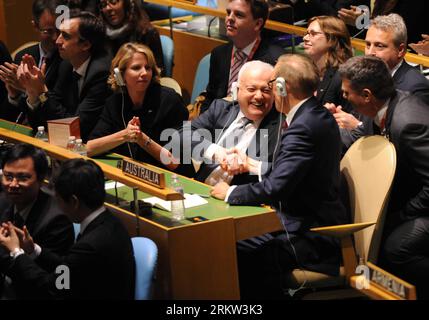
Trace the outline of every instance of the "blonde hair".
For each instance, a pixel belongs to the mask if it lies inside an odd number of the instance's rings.
[[[116,81],[114,75],[114,69],[118,68],[123,76],[128,64],[130,60],[131,60],[135,53],[139,53],[144,54],[147,59],[149,67],[152,69],[152,82],[159,83],[160,81],[160,68],[156,65],[156,61],[152,52],[148,47],[142,44],[136,43],[126,43],[120,47],[115,57],[113,58],[110,69],[110,75],[107,81],[113,91],[119,91],[119,86]]]

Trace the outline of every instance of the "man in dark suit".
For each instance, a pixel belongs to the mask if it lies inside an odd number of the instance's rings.
[[[265,234],[265,240],[259,239],[244,248],[238,247],[240,282],[244,297],[279,297],[283,295],[282,280],[285,274],[298,267],[334,275],[338,274],[341,257],[338,243],[333,239],[308,231],[313,227],[347,223],[348,219],[338,193],[340,173],[339,168],[341,143],[338,127],[330,114],[317,100],[313,94],[319,84],[319,75],[315,66],[309,58],[299,55],[287,55],[280,57],[273,74],[273,83],[275,80],[275,104],[278,111],[287,114],[286,122],[288,127],[283,134],[272,168],[259,182],[237,186],[231,186],[220,182],[212,191],[213,196],[235,205],[250,205],[269,204],[275,207],[287,231],[274,236]],[[239,172],[251,171],[255,165],[244,155],[236,152],[241,161]]]
[[[272,107],[273,101],[273,94],[268,84],[272,73],[273,67],[269,64],[259,61],[249,61],[241,68],[239,76],[236,101],[227,101],[223,99],[214,100],[209,109],[192,122],[190,127],[184,127],[183,137],[188,137],[192,139],[182,138],[190,142],[191,151],[184,154],[191,154],[193,159],[202,164],[195,177],[199,181],[214,185],[221,180],[230,182],[233,177],[234,183],[239,184],[257,181],[258,173],[233,176],[228,176],[226,172],[221,169],[220,164],[226,160],[228,148],[236,147],[248,154],[252,159],[264,161],[271,161],[277,139],[279,129],[279,113]]]
[[[79,116],[80,120],[81,137],[85,142],[94,127],[100,115],[106,99],[111,93],[107,85],[110,63],[110,57],[103,52],[104,36],[105,35],[103,22],[99,18],[88,12],[72,12],[69,20],[65,20],[60,27],[60,35],[57,40],[60,55],[64,60],[60,66],[58,79],[53,90],[49,90],[44,82],[41,70],[27,61],[20,65],[19,70],[22,74],[22,81],[28,97],[25,106],[31,126],[34,128],[40,125],[46,125],[46,120],[59,119],[75,116]]]
[[[407,63],[404,59],[407,50],[407,30],[403,19],[397,14],[390,14],[386,16],[379,16],[374,19],[367,32],[365,42],[366,40],[365,54],[381,58],[387,65],[392,76],[396,89],[409,92],[418,97],[429,106],[429,81],[416,69]],[[346,149],[355,141],[350,131],[360,126],[371,125],[371,120],[355,113],[348,113],[341,109],[331,106],[330,110],[334,115],[341,129],[342,139]]]
[[[9,99],[0,105],[0,117],[7,120],[14,121],[16,120],[21,111],[18,107],[19,102],[26,90],[19,84],[17,77],[17,69],[22,60],[25,55],[30,55],[34,60],[34,64],[41,68],[45,64],[44,70],[46,84],[49,89],[53,89],[58,76],[58,70],[61,60],[55,42],[59,34],[59,32],[55,25],[57,16],[56,9],[63,1],[59,0],[34,0],[32,7],[32,24],[40,38],[39,43],[19,51],[14,58],[14,63],[5,64],[1,67],[3,72],[0,71],[0,77],[4,82],[8,84],[8,91]],[[23,121],[25,117],[21,116],[19,120]]]
[[[429,281],[427,275],[429,263],[429,216],[429,108],[419,99],[403,91],[395,90],[390,74],[383,61],[375,57],[354,57],[339,68],[343,81],[342,85],[345,96],[355,107],[357,111],[373,119],[373,125],[355,129],[355,135],[360,136],[367,134],[382,133],[394,144],[397,154],[397,165],[395,177],[391,191],[383,233],[382,256],[385,260],[379,263],[384,266],[392,273],[416,285],[419,298],[429,298]]]
[[[40,245],[58,254],[62,254],[66,253],[74,242],[74,235],[72,223],[59,207],[52,194],[46,189],[42,185],[48,171],[48,165],[46,154],[42,151],[30,145],[24,144],[19,144],[14,146],[5,153],[2,165],[3,174],[2,179],[2,191],[0,194],[0,223],[11,221],[21,230],[25,224],[25,229],[29,231]],[[11,262],[9,254],[0,247],[0,276],[6,271]],[[3,283],[0,279],[0,292]]]
[[[261,38],[261,33],[268,15],[268,6],[267,2],[259,0],[230,0],[227,6],[225,22],[226,26],[226,34],[230,41],[229,43],[215,48],[211,53],[210,62],[209,81],[206,91],[206,97],[200,112],[203,112],[207,110],[213,100],[228,96],[231,92],[231,84],[237,79],[236,76],[241,65],[250,60],[260,60],[274,65],[277,58],[285,52],[281,47],[270,44],[269,40]],[[243,55],[236,56],[240,51]]]
[[[134,285],[135,265],[131,241],[126,230],[119,220],[112,215],[103,205],[105,196],[104,181],[104,175],[100,167],[93,162],[80,159],[75,159],[64,162],[55,181],[55,190],[60,205],[72,221],[81,225],[81,233],[67,255],[59,256],[49,250],[34,243],[29,233],[24,233],[20,242],[12,224],[4,225],[0,232],[0,244],[10,252],[14,262],[7,272],[10,277],[24,288],[38,294],[35,298],[100,299],[134,299]],[[34,262],[29,256],[30,253],[36,254],[37,258]],[[61,282],[58,273],[59,268],[67,271],[60,272]]]

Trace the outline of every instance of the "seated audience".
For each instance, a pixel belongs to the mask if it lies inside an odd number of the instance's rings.
[[[255,60],[244,64],[238,76],[237,101],[227,101],[223,99],[215,99],[207,111],[191,122],[191,127],[184,128],[183,141],[192,135],[190,152],[184,151],[184,154],[191,154],[194,161],[202,163],[194,179],[213,185],[220,181],[230,182],[234,178],[234,183],[239,184],[257,181],[258,174],[250,175],[248,173],[234,177],[229,175],[219,166],[226,160],[226,152],[229,148],[236,147],[256,160],[271,161],[278,137],[279,127],[279,114],[273,107],[273,93],[268,83],[271,79],[273,67],[269,64]],[[207,132],[211,133],[209,138],[203,133]],[[204,150],[201,156],[197,150]],[[187,132],[190,128],[193,132]]]
[[[58,254],[65,254],[74,242],[74,233],[72,223],[61,209],[50,191],[43,187],[43,182],[48,172],[48,162],[45,152],[27,144],[17,144],[5,153],[2,162],[3,173],[1,182],[2,190],[0,194],[0,223],[11,221],[16,227],[32,234],[33,239],[41,246]],[[5,252],[4,248],[0,247],[0,297],[4,288],[3,297],[10,299],[16,294],[22,298],[30,298],[34,292],[26,290],[17,283],[13,282],[11,286],[8,278],[4,279],[3,274],[6,273],[12,262],[9,252]]]
[[[247,61],[254,60],[260,60],[274,65],[277,59],[284,51],[281,47],[270,44],[269,39],[261,38],[261,33],[268,16],[268,6],[267,2],[259,0],[230,0],[227,5],[225,22],[226,26],[226,34],[230,42],[215,48],[211,53],[210,62],[209,81],[206,91],[206,97],[200,112],[206,111],[213,100],[225,97],[231,94],[232,83],[237,81],[237,78],[240,67]]]
[[[54,182],[56,195],[60,205],[74,223],[80,223],[80,232],[75,243],[65,255],[59,255],[35,242],[29,232],[25,232],[20,240],[11,222],[0,227],[0,243],[12,256],[13,264],[7,271],[7,275],[31,292],[35,293],[32,299],[56,299],[60,298],[71,299],[134,299],[134,289],[135,265],[132,245],[128,234],[122,223],[103,206],[105,196],[104,181],[104,175],[100,167],[90,160],[75,159],[64,162],[61,167],[59,173]],[[60,266],[67,268],[67,272],[57,274],[56,269]],[[68,276],[68,280],[58,281],[59,276]],[[30,254],[37,256],[36,262],[31,259]]]
[[[18,107],[20,99],[24,99],[25,88],[19,83],[17,73],[19,65],[24,57],[30,58],[37,67],[43,70],[46,85],[48,89],[53,89],[57,80],[59,67],[61,61],[56,44],[56,40],[59,34],[56,24],[57,17],[56,10],[57,6],[65,2],[61,0],[34,0],[32,6],[32,24],[39,38],[39,43],[31,46],[20,51],[15,55],[14,63],[6,63],[1,67],[0,76],[0,80],[7,84],[9,99],[0,105],[0,118],[12,121],[15,121],[22,110]],[[24,122],[25,117],[21,115],[19,122]]]
[[[103,52],[104,36],[104,27],[102,21],[91,13],[85,12],[71,11],[70,19],[64,20],[60,27],[60,35],[56,41],[60,55],[64,60],[60,66],[59,73],[54,89],[49,89],[44,81],[43,71],[25,58],[18,69],[22,74],[20,79],[26,91],[27,99],[23,106],[28,114],[29,122],[34,129],[41,125],[46,125],[46,121],[76,116],[80,117],[80,133],[83,140],[87,140],[101,113],[106,99],[111,93],[107,85],[107,78],[109,73],[110,57]]]
[[[319,76],[317,68],[309,58],[301,55],[286,55],[279,58],[274,70],[271,83],[275,82],[275,105],[277,110],[286,115],[285,130],[279,142],[279,147],[270,171],[259,182],[235,186],[220,182],[212,190],[211,195],[233,205],[253,205],[268,204],[275,207],[286,231],[275,235],[270,234],[238,244],[239,273],[242,298],[282,298],[284,276],[295,268],[303,268],[332,275],[338,275],[341,261],[341,254],[339,244],[335,239],[312,232],[308,229],[315,227],[348,223],[348,217],[339,197],[340,174],[339,170],[341,143],[340,134],[335,120],[313,95],[319,84]],[[255,164],[244,154],[238,150],[234,150],[238,157],[239,172],[253,172],[260,164]],[[232,169],[229,161],[226,167],[233,173],[234,161]]]
[[[343,89],[345,96],[355,107],[357,111],[374,120],[372,125],[354,130],[357,136],[380,133],[386,136],[395,146],[397,159],[397,166],[388,205],[384,227],[381,256],[385,259],[379,263],[391,272],[416,286],[418,298],[429,299],[429,279],[427,275],[429,264],[429,254],[427,249],[429,245],[429,213],[429,110],[427,105],[417,97],[405,92],[395,89],[390,73],[383,61],[377,57],[354,57],[339,68]]]
[[[108,99],[100,118],[91,135],[87,145],[88,155],[94,155],[106,152],[111,150],[138,160],[158,165],[162,164],[161,159],[161,135],[164,129],[179,127],[188,117],[188,112],[180,96],[172,89],[159,85],[160,71],[155,62],[155,58],[149,48],[141,44],[133,43],[127,43],[122,46],[112,62],[109,83],[115,94]],[[114,73],[115,68],[119,69],[124,86],[120,85]],[[178,165],[168,164],[171,170]]]
[[[159,33],[151,24],[149,18],[144,10],[138,5],[136,0],[96,0],[99,4],[101,15],[106,25],[106,32],[108,40],[108,46],[113,56],[117,53],[118,49],[124,44],[128,42],[135,42],[143,44],[149,47],[153,53],[155,57],[157,65],[161,69],[161,73],[164,74],[163,67],[164,69],[163,55]]]

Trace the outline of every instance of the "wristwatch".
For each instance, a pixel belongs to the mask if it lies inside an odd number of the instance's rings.
[[[44,104],[48,99],[47,92],[44,92],[40,94],[38,98],[41,104]]]
[[[364,125],[362,121],[361,121],[357,124],[357,128],[362,129],[364,129]]]

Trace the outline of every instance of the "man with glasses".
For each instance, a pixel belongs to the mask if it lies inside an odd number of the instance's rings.
[[[105,28],[102,21],[91,13],[82,11],[70,11],[70,18],[63,21],[60,26],[60,34],[56,41],[60,55],[63,61],[60,67],[58,79],[54,88],[50,90],[44,83],[42,70],[32,65],[31,61],[26,60],[20,65],[19,70],[22,74],[22,83],[26,90],[27,96],[26,102],[23,106],[28,114],[29,122],[34,129],[50,120],[78,116],[80,120],[80,131],[82,138],[85,142],[94,127],[100,115],[106,99],[111,93],[107,85],[111,57],[104,52]]]
[[[202,113],[207,110],[213,100],[225,97],[231,94],[232,83],[236,81],[239,69],[245,62],[253,60],[259,60],[274,65],[277,59],[284,51],[281,47],[271,44],[269,39],[265,39],[261,36],[261,32],[268,17],[268,5],[266,1],[258,0],[230,0],[227,5],[225,22],[226,28],[226,34],[230,41],[229,43],[215,48],[211,53],[210,63],[209,80],[206,90],[206,97],[201,110]]]
[[[6,63],[0,67],[0,79],[5,83],[8,90],[9,99],[0,107],[0,117],[7,120],[15,121],[21,110],[18,109],[19,100],[26,91],[19,82],[17,76],[18,67],[24,56],[32,57],[36,66],[40,68],[44,65],[44,70],[45,82],[49,90],[53,88],[57,79],[59,66],[61,62],[61,57],[60,57],[55,43],[59,33],[56,27],[56,7],[64,2],[60,0],[34,0],[32,6],[33,26],[39,36],[39,43],[24,49],[20,51],[16,54],[14,63]],[[20,117],[22,121],[24,117]]]
[[[48,163],[46,155],[43,151],[26,144],[17,144],[7,151],[2,160],[2,170],[0,200],[0,223],[12,222],[19,229],[28,231],[41,247],[50,249],[59,254],[65,254],[74,242],[74,233],[72,223],[59,207],[53,195],[43,186],[43,182],[48,172]],[[3,287],[8,293],[4,295],[9,298],[13,297],[10,292],[9,280],[1,276],[10,266],[11,256],[4,249],[0,247],[0,296]],[[31,296],[30,292],[19,292],[20,297]],[[12,286],[17,293],[21,290],[17,286]]]

